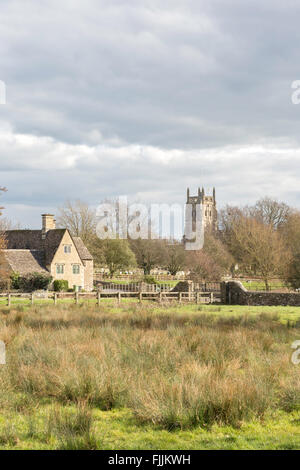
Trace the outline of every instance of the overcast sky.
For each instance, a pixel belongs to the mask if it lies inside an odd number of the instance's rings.
[[[218,205],[252,203],[261,196],[270,195],[300,208],[300,105],[291,104],[292,82],[300,78],[299,29],[300,1],[254,0],[126,0],[0,0],[0,79],[6,83],[7,103],[0,106],[0,151],[1,171],[0,186],[5,185],[9,190],[1,199],[6,216],[20,221],[23,226],[39,228],[41,212],[53,212],[68,199],[81,199],[95,206],[106,198],[126,195],[135,200],[150,202],[184,203],[187,185],[195,194],[199,185],[211,190],[215,185]]]

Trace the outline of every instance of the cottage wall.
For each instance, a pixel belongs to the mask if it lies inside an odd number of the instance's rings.
[[[71,289],[74,285],[85,289],[84,272],[85,268],[81,260],[71,237],[67,231],[66,231],[56,252],[49,269],[51,274],[54,279],[60,279],[67,280]],[[64,264],[64,273],[58,274],[56,270],[57,264]],[[73,274],[73,264],[77,264],[80,265],[80,274]],[[65,253],[64,251],[64,245],[71,245],[71,253]]]
[[[94,272],[93,260],[85,260],[83,261],[84,265],[84,271],[85,269],[84,278],[84,288],[86,291],[90,291],[93,290],[93,280],[94,276],[93,272]]]

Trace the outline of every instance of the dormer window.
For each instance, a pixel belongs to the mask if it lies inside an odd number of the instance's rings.
[[[64,245],[64,253],[71,253],[71,245]]]

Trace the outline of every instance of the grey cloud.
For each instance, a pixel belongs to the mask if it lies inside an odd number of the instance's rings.
[[[3,12],[3,21],[8,25],[0,34],[1,41],[9,44],[3,58],[2,72],[8,84],[10,99],[7,115],[14,122],[17,130],[51,136],[71,142],[86,142],[91,129],[98,129],[107,137],[114,135],[129,143],[135,142],[166,147],[201,147],[237,143],[248,143],[264,135],[293,135],[295,125],[288,126],[298,112],[290,104],[290,83],[298,74],[298,52],[295,46],[298,36],[297,9],[266,1],[263,6],[258,2],[194,2],[166,2],[148,1],[127,3],[98,1],[78,2],[42,2],[37,6],[36,2],[7,2]]]
[[[10,188],[5,196],[7,211],[19,215],[21,204],[30,208],[55,207],[68,198],[80,197],[95,205],[108,196],[123,194],[150,200],[157,198],[181,203],[187,185],[197,188],[198,184],[217,186],[220,202],[246,202],[267,193],[286,199],[293,204],[299,203],[297,188],[300,106],[291,105],[291,82],[300,78],[298,45],[300,5],[295,2],[271,0],[220,1],[178,0],[133,0],[126,2],[120,0],[10,1],[2,1],[0,38],[1,78],[7,85],[7,105],[0,107],[0,142],[1,182]]]

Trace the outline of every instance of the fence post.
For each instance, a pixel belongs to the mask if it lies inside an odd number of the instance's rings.
[[[214,296],[213,292],[211,292],[210,297],[210,302],[213,303],[214,301]]]
[[[31,305],[35,304],[34,303],[34,294],[32,291],[31,296]]]
[[[182,303],[182,293],[180,290],[179,295],[179,303]]]
[[[75,292],[75,302],[77,306],[78,303],[78,292]]]
[[[196,304],[200,303],[199,302],[199,292],[196,292]]]
[[[118,291],[118,303],[120,306],[121,300],[121,291]]]
[[[7,306],[10,306],[11,304],[11,295],[12,294],[8,293],[7,300]]]
[[[159,294],[159,303],[162,303],[162,291],[160,291]]]
[[[97,296],[97,305],[100,306],[100,303],[101,295],[100,291],[98,291]]]
[[[139,301],[141,304],[142,300],[142,291],[140,291],[139,294]]]
[[[54,305],[58,304],[57,303],[57,294],[55,291],[54,296]]]

